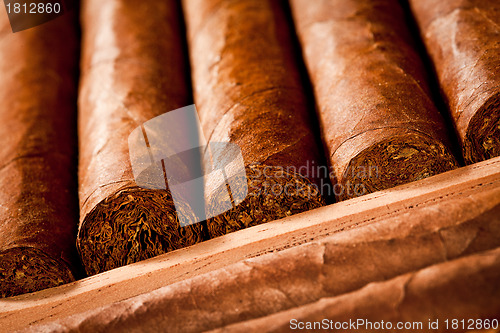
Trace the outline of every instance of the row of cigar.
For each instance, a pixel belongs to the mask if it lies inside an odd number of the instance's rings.
[[[312,166],[328,165],[331,169],[329,184],[343,188],[336,196],[339,201],[358,195],[356,186],[362,184],[365,193],[382,190],[457,168],[462,160],[452,143],[460,145],[464,163],[473,163],[500,155],[500,5],[492,0],[410,0],[404,3],[393,0],[261,0],[168,0],[162,1],[82,0],[80,9],[38,27],[12,34],[6,14],[0,17],[0,133],[4,143],[0,149],[0,296],[7,297],[67,283],[85,275],[92,275],[248,227],[325,205],[321,189],[328,180],[312,171]],[[128,135],[146,121],[195,102],[207,142],[231,142],[239,145],[245,162],[249,193],[242,204],[202,223],[181,227],[170,191],[139,188],[134,178],[129,156]],[[438,99],[432,87],[434,71],[446,106],[438,111]],[[412,23],[417,26],[431,64],[430,69],[419,45]],[[287,193],[261,190],[290,185],[301,190]],[[377,168],[376,176],[355,170]],[[287,170],[305,170],[306,174]]]

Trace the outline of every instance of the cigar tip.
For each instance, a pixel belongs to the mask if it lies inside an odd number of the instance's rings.
[[[485,103],[481,107],[474,115],[470,121],[467,130],[464,142],[463,149],[464,159],[467,164],[472,164],[498,156],[500,156],[500,91],[489,97]]]
[[[61,260],[57,260],[38,249],[30,247],[15,247],[0,252],[0,297],[9,297],[32,292],[65,284],[75,280],[67,264]]]
[[[341,185],[342,191],[338,193],[338,199],[343,200],[390,188],[415,181],[457,168],[458,163],[447,147],[439,141],[426,135],[416,132],[408,132],[385,139],[364,150],[353,158],[338,181]]]
[[[83,264],[88,275],[94,275],[115,268],[150,258],[167,252],[203,241],[203,225],[199,223],[181,227],[176,209],[181,209],[184,215],[191,214],[189,206],[183,206],[181,202],[174,205],[170,192],[165,190],[151,190],[134,186],[123,188],[100,202],[85,218],[79,230],[77,245]]]
[[[254,165],[246,167],[248,193],[245,199],[236,207],[207,221],[208,232],[212,238],[252,226],[278,219],[323,206],[325,202],[318,189],[314,184],[296,172],[292,173],[286,171],[286,168],[266,165]],[[224,192],[222,188],[212,194],[211,200],[215,203],[209,206],[216,207],[219,202],[223,205]],[[235,186],[235,188],[243,188],[243,186]]]

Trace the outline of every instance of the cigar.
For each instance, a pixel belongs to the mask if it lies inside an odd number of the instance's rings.
[[[314,89],[323,139],[332,169],[331,178],[336,187],[335,194],[341,200],[388,188],[427,177],[456,168],[458,164],[450,152],[445,123],[432,101],[423,65],[413,46],[412,41],[405,23],[402,9],[396,0],[382,1],[359,1],[351,0],[321,1],[291,0],[291,6],[298,36],[303,48],[303,54]]]
[[[500,316],[500,289],[497,284],[500,279],[500,248],[487,251],[433,266],[386,281],[370,284],[359,290],[336,297],[326,298],[310,304],[261,318],[228,326],[210,332],[288,332],[299,322],[320,322],[327,317],[328,324],[356,322],[356,326],[338,327],[333,326],[330,330],[350,332],[372,332],[378,330],[389,332],[413,332],[417,331],[436,332],[466,332],[471,323],[468,319],[473,319],[474,325],[480,320],[481,325],[471,327],[483,327],[484,323],[497,323]],[[407,326],[398,329],[396,325],[400,322]],[[458,325],[452,327],[455,318]],[[382,320],[385,324],[382,330]]]
[[[336,296],[355,291],[370,283],[383,281],[436,264],[496,248],[500,245],[500,188],[493,183],[488,189],[457,201],[453,198],[433,204],[415,208],[397,216],[379,218],[370,224],[333,235],[318,242],[301,245],[290,249],[245,260],[227,267],[167,286],[149,293],[56,321],[43,326],[48,331],[60,326],[70,330],[90,330],[121,331],[139,323],[145,327],[161,330],[168,327],[170,331],[198,332],[269,315],[318,301],[322,298]]]
[[[78,274],[79,267],[75,244],[78,215],[76,180],[76,79],[78,60],[78,38],[76,34],[76,18],[74,13],[69,13],[43,25],[13,34],[6,14],[2,13],[0,17],[0,90],[0,135],[2,139],[0,154],[0,296],[8,297],[52,287],[73,281]]]
[[[80,223],[77,244],[87,274],[91,275],[158,255],[175,249],[191,245],[204,240],[202,224],[195,224],[181,227],[178,214],[169,189],[140,187],[134,178],[129,151],[128,140],[132,132],[151,119],[190,104],[186,70],[187,61],[184,57],[181,25],[179,18],[181,11],[179,3],[175,0],[134,2],[118,0],[105,1],[85,0],[82,4],[82,26],[83,42],[79,104],[79,134],[80,156],[79,165]],[[186,205],[182,214],[192,214]]]
[[[461,143],[465,163],[473,163],[500,155],[500,77],[499,73],[500,61],[500,47],[499,41],[500,4],[495,0],[475,1],[441,1],[408,1],[418,24],[425,45],[432,61],[440,84],[442,93],[447,104]]]
[[[231,209],[208,220],[208,230],[211,237],[222,235],[240,229],[277,219],[321,206],[323,202],[319,189],[321,181],[311,173],[307,166],[320,165],[318,149],[310,120],[309,109],[293,50],[289,27],[286,20],[282,1],[272,1],[185,0],[183,4],[186,22],[193,81],[194,99],[208,144],[228,141],[240,147],[247,177],[239,182],[237,188],[247,183],[248,193],[243,201]],[[210,205],[213,209],[228,201],[223,196],[226,188],[207,188]]]

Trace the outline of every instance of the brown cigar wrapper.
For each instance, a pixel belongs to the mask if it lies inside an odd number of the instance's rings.
[[[183,0],[188,36],[194,89],[194,97],[204,132],[208,142],[234,142],[241,148],[246,167],[249,193],[246,199],[237,207],[208,221],[208,230],[212,237],[321,206],[324,202],[317,189],[312,186],[311,181],[320,184],[320,180],[306,175],[300,176],[297,170],[308,163],[319,165],[319,155],[308,113],[308,107],[293,52],[288,25],[285,18],[282,1],[266,1]],[[221,201],[220,196],[215,189],[211,197],[214,202]],[[279,173],[290,167],[295,168],[289,172]],[[292,188],[298,191],[284,191]]]
[[[188,105],[189,101],[185,70],[187,65],[183,55],[179,17],[180,7],[177,1],[143,1],[139,3],[117,0],[103,2],[99,0],[84,0],[82,5],[83,54],[81,63],[82,75],[79,100],[79,131],[80,143],[79,184],[81,215],[78,239],[78,246],[87,274],[94,274],[196,243],[203,239],[201,224],[181,228],[171,196],[169,191],[140,189],[134,181],[129,156],[128,137],[133,130],[147,121],[166,112]]]
[[[500,51],[500,27],[500,3],[494,0],[453,0],[449,1],[427,0],[410,0],[410,5],[419,26],[423,40],[435,67],[443,95],[448,105],[456,130],[461,141],[465,163],[473,163],[500,155],[500,59],[498,55]]]
[[[0,151],[0,274],[0,297],[7,297],[48,288],[73,281],[78,265],[78,260],[74,245],[77,227],[76,164],[76,76],[78,61],[78,39],[76,35],[77,20],[73,12],[40,26],[13,34],[5,11],[0,14],[0,136],[2,140]]]
[[[467,323],[469,319],[500,319],[500,289],[497,284],[500,279],[500,248],[488,251],[433,266],[386,281],[370,284],[359,290],[336,297],[322,299],[317,302],[262,318],[232,325],[210,332],[289,332],[291,319],[306,322],[321,321],[325,318],[334,322],[362,319],[372,322],[391,322],[394,328],[383,330],[389,332],[414,332],[418,329],[396,329],[396,323],[421,322],[422,326],[419,330],[429,332],[466,332],[461,326],[451,331],[451,319],[463,320]],[[438,329],[429,329],[429,321],[439,320]],[[369,326],[355,329],[360,332],[374,332]],[[444,321],[448,319],[448,329]],[[351,330],[339,329],[346,332]]]
[[[308,244],[251,259],[159,289],[153,292],[61,320],[41,327],[49,329],[113,332],[125,329],[142,330],[167,328],[172,331],[197,332],[256,318],[315,302],[325,297],[331,297],[354,291],[371,282],[387,280],[428,266],[498,247],[500,243],[500,189],[492,185],[482,192],[458,201],[450,200],[414,209],[409,212],[328,237],[320,242]],[[484,280],[484,288],[488,291],[490,280]],[[477,306],[483,305],[483,301],[479,299],[474,301]],[[435,292],[442,296],[447,292]],[[383,300],[382,294],[375,300]],[[456,293],[460,294],[462,289],[456,289]],[[436,214],[437,209],[443,213]]]
[[[397,1],[356,1],[352,0],[324,1],[292,0],[291,6],[304,56],[315,92],[324,143],[333,169],[332,182],[340,186],[335,193],[341,200],[420,179],[457,167],[457,163],[449,151],[444,121],[431,100],[423,66],[413,47],[401,8]]]

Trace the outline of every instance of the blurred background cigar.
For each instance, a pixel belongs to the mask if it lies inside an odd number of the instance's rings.
[[[474,163],[500,155],[500,2],[495,0],[451,0],[447,1],[431,0],[408,0],[419,27],[425,45],[435,67],[443,95],[447,104],[462,146],[463,155],[466,163]]]
[[[303,54],[314,88],[324,143],[333,169],[332,182],[339,185],[335,192],[339,199],[345,199],[388,188],[434,175],[457,167],[457,163],[449,150],[445,123],[431,99],[424,68],[414,48],[404,18],[402,9],[397,0],[347,0],[319,1],[291,0],[291,6],[297,32],[303,48]]]
[[[83,38],[79,103],[79,135],[80,157],[79,162],[80,226],[78,236],[78,247],[86,272],[90,275],[148,258],[203,240],[202,224],[181,227],[169,190],[141,188],[135,181],[129,156],[128,138],[131,133],[145,122],[165,113],[190,104],[185,55],[185,46],[182,41],[181,14],[179,3],[175,0],[134,2],[123,0],[82,0],[82,18]],[[190,215],[189,207],[184,207],[183,214]]]
[[[0,297],[6,297],[31,292],[71,282],[78,274],[78,262],[75,245],[78,215],[76,183],[76,153],[77,149],[76,126],[76,97],[78,58],[77,18],[74,11],[43,25],[13,34],[6,14],[2,9],[0,16],[0,135],[2,142],[0,153]]]
[[[208,230],[211,237],[222,235],[232,231],[280,218],[324,205],[317,186],[321,184],[320,178],[312,174],[312,165],[320,165],[320,160],[306,99],[293,50],[289,27],[286,20],[283,1],[265,0],[261,1],[245,0],[232,1],[224,0],[184,0],[183,5],[186,22],[192,72],[194,98],[208,143],[229,142],[236,144],[241,148],[247,174],[248,194],[245,200],[235,208],[208,220]],[[208,187],[207,193],[214,205],[224,202],[222,189]]]

